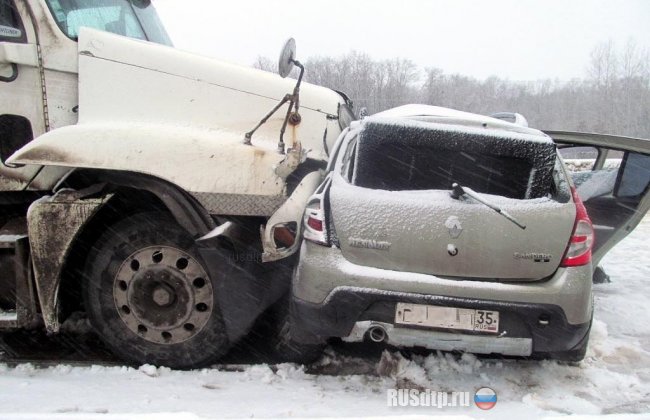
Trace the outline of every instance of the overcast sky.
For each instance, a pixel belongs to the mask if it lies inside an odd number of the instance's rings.
[[[534,80],[542,78],[557,78],[564,80],[585,76],[590,51],[596,44],[611,39],[619,49],[632,38],[638,47],[650,48],[650,0],[500,0],[480,1],[458,0],[369,0],[365,1],[341,0],[316,1],[312,0],[221,1],[211,0],[154,0],[155,4],[176,47],[246,65],[251,65],[259,54],[275,60],[284,41],[290,36],[296,39],[299,59],[317,55],[340,55],[353,50],[366,52],[376,59],[398,57],[409,58],[422,67],[432,66],[481,78],[494,75],[515,80]]]

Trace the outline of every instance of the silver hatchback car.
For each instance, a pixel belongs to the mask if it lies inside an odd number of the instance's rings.
[[[323,181],[308,201],[303,220],[304,237],[293,279],[289,320],[291,340],[300,348],[311,351],[333,336],[351,342],[368,340],[397,346],[522,356],[538,356],[577,361],[585,355],[593,313],[592,284],[592,253],[596,244],[605,252],[637,225],[650,206],[647,187],[650,180],[650,142],[644,140],[557,132],[551,134],[492,118],[429,106],[410,105],[390,110],[352,124],[338,139]],[[594,173],[611,173],[612,187],[592,198],[598,205],[598,224],[593,224],[559,152],[557,141],[563,149],[588,146],[617,152],[622,158],[619,169],[607,170],[596,162]],[[595,228],[606,232],[603,240],[595,243]]]

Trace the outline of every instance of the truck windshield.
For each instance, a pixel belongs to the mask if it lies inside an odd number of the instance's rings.
[[[85,26],[133,38],[146,40],[166,45],[172,45],[167,33],[158,16],[154,7],[149,0],[46,0],[49,7],[60,29],[70,38],[76,40],[79,32],[79,28]]]

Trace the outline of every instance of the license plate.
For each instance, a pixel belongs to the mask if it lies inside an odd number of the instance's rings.
[[[494,311],[447,307],[402,303],[396,305],[395,323],[397,324],[435,328],[474,331],[489,333],[498,333],[499,329],[499,311]]]

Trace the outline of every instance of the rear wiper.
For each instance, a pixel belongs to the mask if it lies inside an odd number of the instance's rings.
[[[491,203],[486,201],[470,188],[463,187],[457,183],[452,184],[451,198],[458,199],[462,196],[466,196],[470,197],[476,201],[488,207],[501,215],[513,223],[517,226],[522,229],[526,229],[526,226],[522,224],[507,212],[499,207]]]

